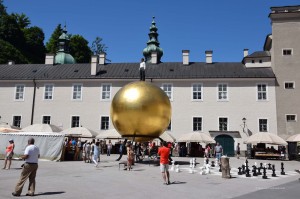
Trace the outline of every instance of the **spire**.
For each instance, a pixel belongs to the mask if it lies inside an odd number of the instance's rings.
[[[149,39],[147,43],[147,47],[143,49],[143,54],[146,60],[146,62],[151,62],[151,56],[152,52],[157,52],[157,57],[159,63],[162,56],[163,56],[163,52],[162,48],[159,47],[160,44],[158,40],[158,36],[159,34],[157,32],[158,28],[156,27],[155,18],[153,15],[152,25],[151,23],[150,29],[150,33],[148,33]]]
[[[63,32],[59,38],[58,43],[58,50],[55,57],[55,64],[70,64],[75,63],[75,59],[69,53],[69,46],[70,40],[68,35],[67,32],[66,23],[65,25],[62,32]]]

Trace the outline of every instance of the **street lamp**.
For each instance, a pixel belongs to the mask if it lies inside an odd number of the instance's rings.
[[[244,127],[245,129],[246,123],[246,118],[245,117],[243,118],[242,119]]]

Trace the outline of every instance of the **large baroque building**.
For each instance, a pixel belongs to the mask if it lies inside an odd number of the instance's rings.
[[[226,154],[233,155],[236,143],[242,143],[252,134],[259,132],[269,132],[285,137],[298,132],[300,126],[296,116],[300,113],[299,90],[295,83],[299,82],[300,48],[300,6],[287,6],[285,7],[272,7],[269,16],[272,22],[272,33],[266,37],[263,51],[257,51],[249,55],[246,48],[240,62],[213,62],[213,50],[205,51],[206,59],[198,62],[190,62],[189,57],[189,50],[182,50],[182,62],[160,62],[164,52],[159,46],[157,29],[154,19],[150,28],[149,40],[143,54],[147,62],[146,81],[150,82],[164,90],[171,100],[172,114],[171,122],[167,130],[176,138],[186,133],[195,131],[209,133],[223,145]],[[12,62],[0,66],[0,109],[1,121],[17,126],[24,127],[36,123],[51,123],[66,129],[71,127],[84,126],[99,132],[114,128],[110,119],[110,106],[112,99],[118,90],[128,83],[139,80],[139,63],[106,63],[105,53],[91,57],[91,63],[81,64],[76,64],[67,50],[68,37],[60,37],[60,50],[56,55],[46,54],[45,64],[16,64]],[[241,150],[245,150],[246,146],[242,144]]]

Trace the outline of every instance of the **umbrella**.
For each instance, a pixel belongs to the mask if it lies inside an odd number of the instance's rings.
[[[5,124],[0,124],[0,128],[4,128],[13,129],[21,130],[22,129],[16,126],[14,126],[4,123]]]
[[[293,135],[287,138],[286,141],[289,142],[300,142],[300,134],[296,134],[294,135]]]
[[[98,134],[98,133],[90,129],[83,127],[72,127],[74,128],[70,128],[62,131],[62,133],[66,135],[77,136],[88,138],[93,138],[97,136]]]
[[[121,139],[122,137],[117,131],[116,129],[109,129],[111,130],[107,130],[102,133],[100,133],[100,134],[96,136],[96,138],[101,139]]]
[[[13,132],[20,132],[22,131],[17,129],[11,128],[1,127],[0,125],[0,132],[4,133]]]
[[[28,126],[22,129],[22,131],[29,132],[60,132],[63,130],[59,127],[51,124],[34,124],[29,126]]]
[[[285,140],[278,136],[274,134],[266,132],[260,132],[252,135],[247,139],[245,143],[248,144],[256,144],[261,143],[277,145],[287,145],[287,142]]]
[[[160,138],[167,142],[175,142],[176,140],[169,132],[165,131],[162,135],[159,136]]]
[[[178,139],[178,142],[192,142],[209,143],[215,143],[215,141],[209,134],[198,132],[194,132],[190,133],[184,134]]]

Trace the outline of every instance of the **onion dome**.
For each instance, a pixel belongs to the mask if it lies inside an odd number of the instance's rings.
[[[155,17],[153,17],[152,24],[150,28],[149,39],[147,43],[147,47],[143,49],[143,54],[145,58],[146,62],[151,62],[151,56],[152,52],[157,52],[157,61],[160,62],[161,58],[163,55],[163,49],[159,47],[160,44],[158,40],[158,36],[159,34],[157,32],[158,29],[157,29],[155,21],[154,22]]]
[[[71,54],[69,54],[69,44],[70,40],[68,35],[67,33],[66,26],[65,26],[62,34],[59,38],[59,42],[58,44],[59,48],[55,56],[55,64],[70,64],[77,63]]]

